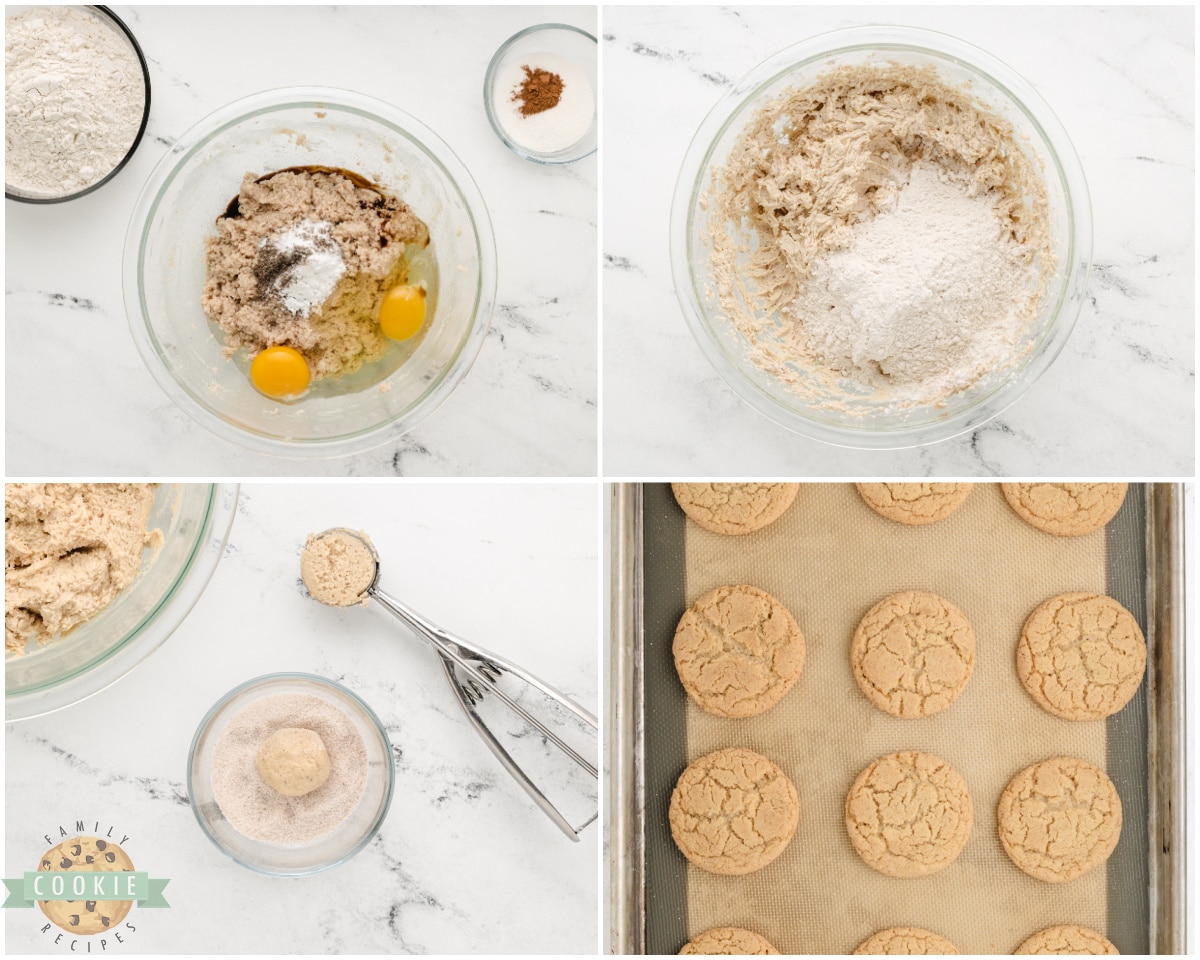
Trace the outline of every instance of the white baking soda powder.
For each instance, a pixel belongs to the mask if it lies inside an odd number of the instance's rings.
[[[595,115],[595,94],[587,74],[573,62],[563,57],[547,53],[531,53],[512,60],[497,73],[492,92],[495,112],[503,131],[520,146],[534,153],[557,153],[579,142],[588,133]],[[521,113],[521,101],[515,96],[525,78],[525,66],[557,73],[564,83],[559,101],[554,107],[526,116]]]

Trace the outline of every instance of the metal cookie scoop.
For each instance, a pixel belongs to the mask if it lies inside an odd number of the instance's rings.
[[[512,662],[455,636],[379,589],[380,556],[365,534],[345,528],[332,528],[310,538],[302,563],[302,575],[311,597],[329,605],[346,606],[372,599],[438,650],[446,680],[472,726],[508,772],[566,836],[578,843],[580,833],[597,818],[596,812],[579,826],[572,826],[508,753],[475,708],[490,692],[595,779],[598,775],[596,765],[582,756],[549,727],[496,684],[506,674],[547,696],[586,724],[595,736],[599,725],[595,716],[547,683]],[[336,542],[339,550],[338,560],[349,577],[331,585],[323,583],[315,562],[311,571],[308,562],[309,549],[324,542],[327,546]]]

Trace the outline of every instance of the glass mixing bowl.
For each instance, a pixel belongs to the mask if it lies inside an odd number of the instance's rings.
[[[221,851],[245,867],[271,876],[306,876],[321,872],[348,860],[364,848],[377,833],[388,812],[394,788],[395,774],[390,740],[379,718],[356,694],[337,683],[315,675],[299,673],[276,673],[246,681],[221,698],[203,718],[193,739],[188,760],[188,793],[192,810],[204,833]],[[263,697],[298,693],[319,698],[347,714],[361,736],[367,752],[368,770],[363,794],[353,812],[331,832],[308,842],[296,844],[274,844],[248,838],[232,827],[215,800],[212,786],[213,756],[217,742],[228,723],[241,711]]]
[[[123,270],[126,306],[135,343],[155,380],[182,409],[216,434],[254,450],[292,458],[337,456],[372,448],[402,435],[431,413],[465,376],[484,340],[495,302],[496,264],[494,237],[484,201],[468,171],[445,143],[423,124],[394,107],[352,92],[318,88],[291,88],[257,94],[223,107],[183,135],[153,171],[136,204],[126,241]],[[216,235],[215,221],[237,194],[247,171],[260,175],[292,166],[340,167],[362,175],[407,202],[430,229],[430,251],[436,266],[427,331],[409,354],[381,379],[356,374],[317,382],[305,397],[290,405],[270,400],[253,388],[246,373],[246,350],[228,361],[222,356],[223,332],[206,318],[199,303],[205,280],[205,238]]]
[[[238,487],[234,484],[159,484],[156,490],[149,525],[164,534],[161,548],[144,550],[137,578],[104,609],[59,640],[38,646],[21,656],[6,656],[6,721],[35,717],[74,704],[110,686],[158,648],[184,620],[206,587],[223,553],[236,510]]]
[[[936,442],[976,428],[1008,407],[1046,371],[1065,345],[1083,303],[1091,264],[1092,230],[1090,201],[1083,169],[1064,128],[1033,87],[995,57],[963,41],[935,32],[895,26],[872,26],[835,31],[796,44],[769,58],[732,86],[706,117],[689,146],[676,186],[670,217],[670,251],[675,288],[685,317],[702,351],[733,390],[760,413],[791,430],[826,442],[857,448],[900,448]],[[1051,242],[1058,261],[1037,317],[1015,348],[1016,362],[942,402],[899,409],[886,402],[857,397],[843,409],[833,409],[797,394],[749,361],[746,342],[724,321],[717,298],[710,296],[706,211],[701,199],[758,105],[789,87],[806,85],[834,66],[870,62],[934,66],[944,81],[963,87],[1015,129],[1016,139],[1041,170],[1049,200]]]

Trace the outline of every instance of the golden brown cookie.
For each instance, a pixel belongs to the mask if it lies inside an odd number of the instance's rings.
[[[1145,638],[1132,615],[1114,599],[1103,595],[1082,592],[1061,594],[1042,603],[1027,617],[1017,649],[1017,670],[1022,683],[1034,700],[1048,712],[1067,720],[1093,720],[1108,717],[1120,711],[1136,693],[1144,676],[1147,654]]]
[[[957,510],[975,487],[970,483],[905,483],[856,483],[858,492],[869,507],[881,516],[905,525],[924,525],[942,520]]]
[[[724,875],[744,875],[763,868],[781,854],[793,836],[798,822],[799,804],[796,789],[784,772],[766,757],[741,747],[713,752],[694,761],[680,776],[670,801],[669,816],[672,835],[678,847],[694,865],[709,872]]]
[[[887,596],[868,611],[857,627],[851,646],[851,666],[860,689],[876,707],[896,717],[914,718],[932,715],[946,708],[961,693],[972,673],[975,660],[975,635],[969,622],[960,610],[942,597],[923,591],[908,591]]]
[[[767,940],[754,932],[742,928],[732,927],[721,927],[708,930],[693,939],[679,951],[679,955],[778,955],[779,951]]]
[[[1052,883],[1065,882],[1078,877],[1106,861],[1117,845],[1122,825],[1122,808],[1115,786],[1102,770],[1084,760],[1060,757],[1033,764],[1014,776],[1000,797],[997,812],[998,832],[1004,848],[1016,866],[1031,876]]]
[[[1058,536],[1071,537],[1084,535],[1104,527],[1119,511],[1127,492],[1128,483],[1002,483],[1002,489],[1005,497],[1014,511],[1024,520],[1038,529]]]
[[[1099,933],[1086,927],[1068,924],[1049,927],[1037,932],[1028,938],[1013,952],[1017,955],[1118,955],[1119,951],[1109,940]]]
[[[126,872],[134,870],[132,861],[119,845],[109,840],[88,836],[79,836],[65,841],[50,849],[39,862],[38,871]],[[132,901],[52,900],[38,902],[45,916],[64,930],[84,935],[95,934],[113,928],[122,921],[131,909]]]
[[[880,757],[859,774],[846,798],[846,824],[852,844],[867,865],[889,876],[906,878],[927,875],[948,866],[959,855],[969,836],[973,819],[973,806],[965,781],[946,761],[925,752],[900,752]]]
[[[861,943],[853,953],[857,955],[944,955],[960,953],[951,942],[940,936],[925,929],[912,927],[893,927],[878,932]]]
[[[674,637],[673,650],[677,674],[692,700],[705,711],[725,718],[743,718],[758,715],[778,703],[800,676],[805,656],[805,641],[799,626],[781,602],[760,589],[748,585],[723,586],[701,596],[681,618]]]
[[[728,535],[744,535],[760,529],[777,520],[793,502],[799,489],[799,483],[673,483],[672,488],[675,498],[688,517],[707,530]]]

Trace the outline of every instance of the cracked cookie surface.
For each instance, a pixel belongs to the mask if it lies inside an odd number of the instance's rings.
[[[1081,536],[1103,528],[1116,514],[1125,500],[1128,483],[1002,483],[1002,489],[1005,497],[1012,508],[1023,520],[1042,531],[1064,537]]]
[[[905,525],[923,525],[940,521],[953,513],[963,504],[975,485],[970,483],[857,483],[856,487],[863,500],[870,508],[883,517]]]
[[[672,483],[672,489],[676,500],[687,516],[703,528],[718,533],[729,535],[744,535],[763,528],[778,519],[794,501],[799,488],[799,483]]]
[[[805,658],[805,640],[794,618],[780,601],[758,588],[746,585],[722,586],[700,597],[680,619],[672,645],[677,674],[692,700],[705,711],[725,718],[743,718],[758,715],[778,703],[800,676]]]
[[[675,843],[691,863],[707,872],[724,875],[744,875],[765,867],[783,852],[795,832],[799,814],[798,794],[792,782],[777,765],[764,756],[744,748],[729,748],[712,753],[695,760],[681,775],[671,797],[669,812],[670,827]]]
[[[778,955],[779,951],[762,936],[746,929],[734,927],[720,927],[708,930],[693,939],[680,950],[680,955]]]
[[[1016,866],[1029,875],[1050,883],[1069,881],[1104,863],[1116,847],[1122,826],[1122,808],[1115,786],[1105,773],[1097,767],[1081,759],[1060,757],[1033,764],[1014,776],[1000,797],[997,812],[998,832],[1004,848]]]
[[[948,707],[963,690],[972,673],[975,660],[975,635],[970,623],[960,610],[942,597],[924,591],[907,591],[888,596],[871,608],[858,625],[851,646],[851,662],[856,681],[864,694],[879,709],[899,718],[916,718],[932,715]]]
[[[893,927],[878,932],[860,944],[854,951],[854,955],[942,955],[959,954],[958,950],[950,941],[928,930],[912,927]]]
[[[948,866],[959,855],[969,836],[973,819],[972,801],[965,780],[945,760],[927,753],[908,751],[881,756],[858,775],[846,798],[846,826],[854,848],[867,865],[888,876],[907,878],[927,875]]]
[[[1116,599],[1093,593],[1065,593],[1043,602],[1026,620],[1017,649],[1017,672],[1027,691],[1044,710],[1067,720],[1093,720],[1110,716],[1121,710],[1137,692],[1144,674],[1147,655],[1145,638],[1133,617]]]
[[[1106,937],[1091,929],[1077,925],[1068,924],[1049,927],[1037,932],[1028,938],[1013,952],[1017,955],[1118,955],[1119,951]]]

